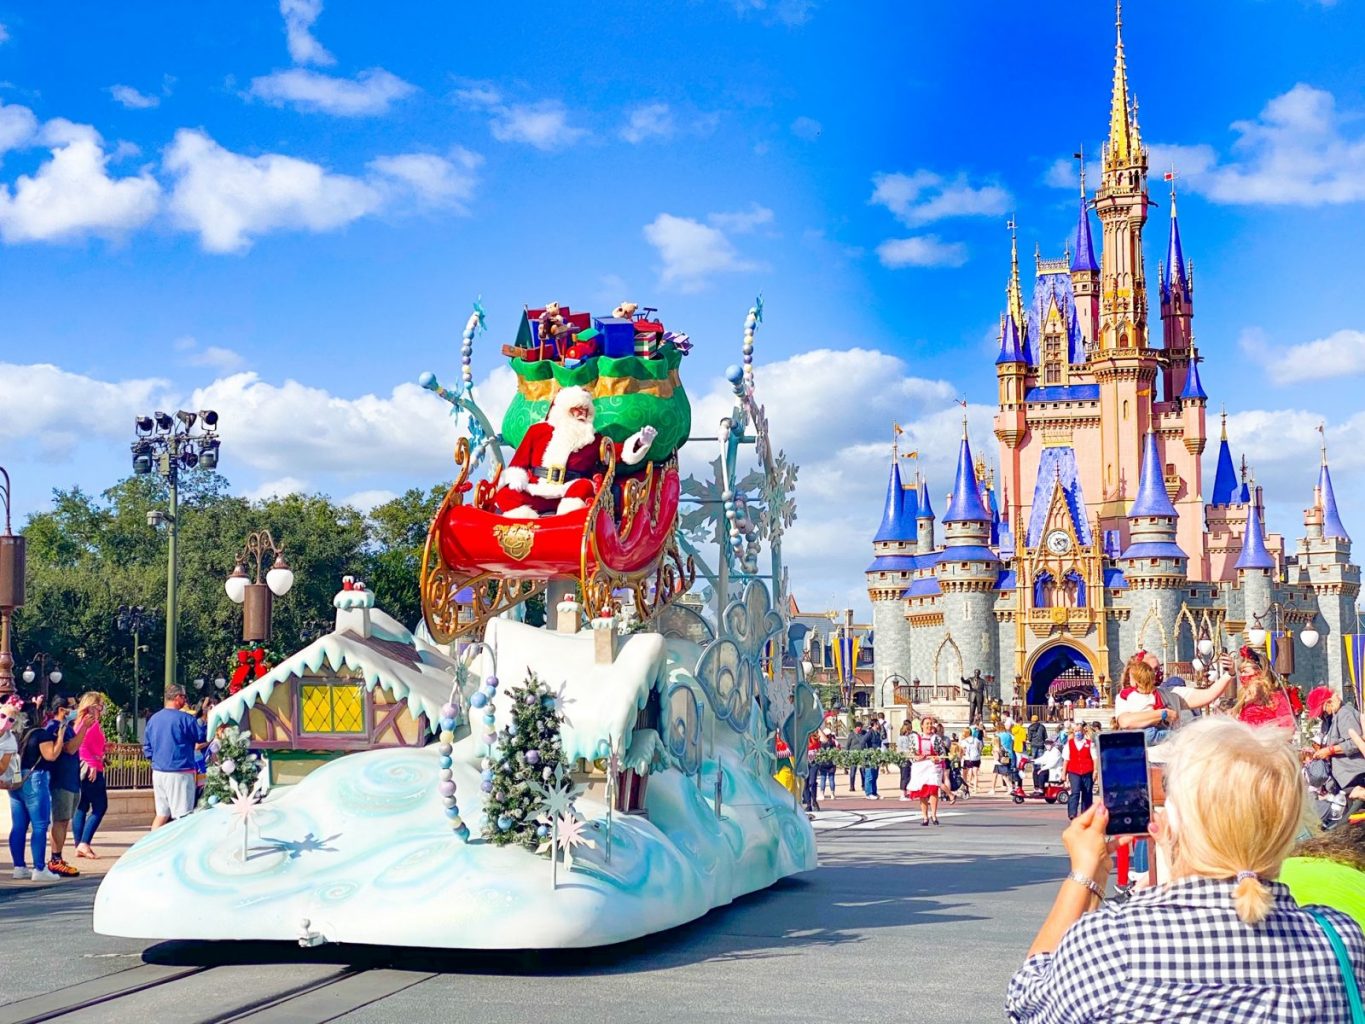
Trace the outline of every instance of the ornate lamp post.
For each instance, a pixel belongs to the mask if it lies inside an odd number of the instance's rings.
[[[149,649],[140,642],[140,635],[154,628],[155,614],[140,606],[121,605],[118,609],[115,618],[115,627],[121,632],[131,634],[133,645],[133,715],[135,735],[140,719],[139,703],[140,695],[140,686],[139,655]]]
[[[13,665],[14,661],[11,651],[11,619],[13,611],[25,603],[25,541],[23,536],[13,535],[11,527],[10,479],[6,470],[0,466],[0,497],[4,505],[4,532],[0,536],[0,693],[12,691],[14,687]]]
[[[24,671],[22,677],[26,685],[32,685],[37,679],[41,679],[43,702],[46,708],[50,697],[50,687],[60,684],[63,677],[60,667],[55,658],[47,652],[39,651],[33,654],[30,659],[30,664]]]
[[[177,675],[178,571],[177,548],[178,481],[180,469],[192,470],[196,467],[211,471],[217,469],[221,444],[216,433],[218,415],[213,409],[196,412],[180,410],[173,416],[159,410],[151,416],[135,417],[136,440],[131,445],[134,474],[146,476],[155,471],[166,480],[169,490],[169,512],[152,511],[148,513],[148,524],[154,527],[165,523],[169,526],[167,602],[166,607],[165,683],[167,687],[175,684]],[[201,429],[195,432],[196,421]]]
[[[284,596],[291,589],[294,577],[283,556],[283,550],[266,529],[250,534],[232,572],[225,582],[226,593],[233,602],[243,605],[243,640],[248,643],[268,643],[271,638],[271,615],[274,596]],[[275,556],[269,572],[263,573],[264,560],[267,554]],[[254,559],[255,566],[254,583],[247,573],[247,562]]]
[[[1253,613],[1254,624],[1247,629],[1247,640],[1252,647],[1263,647],[1267,631],[1263,622],[1263,617],[1274,613],[1274,629],[1277,634],[1281,632],[1281,616],[1288,611],[1276,600],[1263,614]],[[1272,667],[1276,673],[1283,677],[1291,675],[1295,670],[1293,646],[1291,641],[1277,645]],[[1308,622],[1299,634],[1299,638],[1306,648],[1314,648],[1321,636],[1313,626],[1314,618],[1310,615]]]

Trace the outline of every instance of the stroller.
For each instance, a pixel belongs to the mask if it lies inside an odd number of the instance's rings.
[[[1015,773],[1015,787],[1011,795],[1015,804],[1022,804],[1029,799],[1041,799],[1050,805],[1069,798],[1069,787],[1063,767],[1059,764],[1050,770],[1041,790],[1037,789],[1027,792],[1023,783],[1024,771],[1031,771],[1032,758],[1020,753]]]

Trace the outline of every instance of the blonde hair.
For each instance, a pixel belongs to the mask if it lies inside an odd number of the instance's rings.
[[[102,704],[106,698],[102,693],[95,691],[87,691],[81,695],[77,708],[78,714],[96,703]]]
[[[1263,880],[1275,877],[1293,847],[1305,815],[1305,792],[1299,764],[1290,748],[1279,735],[1228,718],[1203,718],[1180,730],[1173,739],[1165,776],[1167,822],[1174,874],[1236,879],[1233,906],[1242,922],[1255,926],[1268,915],[1273,897]]]
[[[1131,685],[1141,693],[1148,694],[1155,691],[1157,682],[1155,669],[1147,662],[1142,654],[1132,656],[1126,664],[1121,678],[1120,689],[1125,689]]]
[[[1245,679],[1238,673],[1238,683],[1240,691],[1233,713],[1238,714],[1249,705],[1271,706],[1275,703],[1274,698],[1281,685],[1271,670],[1255,658],[1243,659],[1242,667],[1251,666],[1256,670],[1249,681]]]

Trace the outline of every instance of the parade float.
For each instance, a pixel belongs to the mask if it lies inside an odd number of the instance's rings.
[[[252,750],[250,766],[222,761],[205,807],[141,839],[111,870],[96,895],[96,932],[149,939],[264,939],[481,949],[580,947],[609,944],[668,929],[817,864],[813,831],[793,795],[774,780],[777,748],[790,747],[802,772],[806,739],[822,712],[788,644],[781,537],[794,518],[795,467],[773,451],[754,385],[754,335],[763,315],[760,299],[745,317],[742,365],[727,370],[735,405],[705,444],[719,444],[711,479],[681,478],[678,456],[691,431],[691,411],[679,372],[691,341],[629,303],[600,318],[553,305],[525,311],[507,355],[519,389],[496,429],[473,392],[472,353],[485,316],[478,303],[464,332],[461,387],[447,390],[428,372],[422,385],[450,403],[459,430],[455,479],[429,529],[420,579],[424,621],[409,628],[384,613],[362,582],[348,578],[336,595],[336,626],[216,707],[209,725]],[[524,622],[529,599],[544,598],[546,625]]]

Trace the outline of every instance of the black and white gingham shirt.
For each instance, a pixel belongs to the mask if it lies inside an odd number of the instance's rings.
[[[1032,955],[1010,981],[1006,1006],[1010,1020],[1019,1024],[1080,1024],[1084,1022],[1207,1022],[1211,1024],[1351,1024],[1339,963],[1320,925],[1295,903],[1286,886],[1271,882],[1274,904],[1267,918],[1257,926],[1246,925],[1235,915],[1232,880],[1188,879],[1140,893],[1125,905],[1105,904],[1070,927],[1054,953]],[[1326,910],[1347,948],[1361,987],[1365,991],[1365,935],[1353,919],[1338,911]]]

